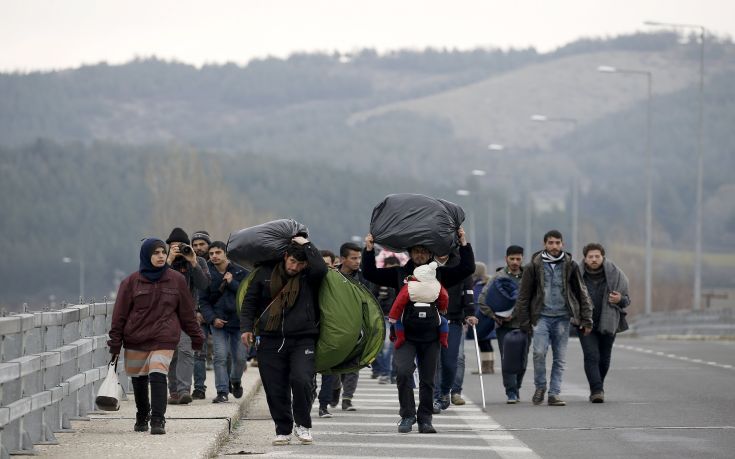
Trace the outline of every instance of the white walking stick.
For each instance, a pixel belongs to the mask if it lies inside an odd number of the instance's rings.
[[[486,408],[486,403],[484,389],[484,385],[482,375],[482,368],[480,354],[478,339],[477,335],[476,326],[472,325],[474,341],[475,345],[477,359],[478,365],[478,370],[480,381],[480,385],[482,397],[482,406],[483,412]]]

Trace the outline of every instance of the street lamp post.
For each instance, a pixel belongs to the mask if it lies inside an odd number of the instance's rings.
[[[571,241],[571,254],[580,253],[579,246],[579,174],[576,168],[572,180],[572,198],[571,221],[572,232]],[[571,124],[575,131],[579,122],[576,118],[568,117],[550,117],[545,115],[535,114],[530,117],[531,121],[540,122],[553,122]]]
[[[706,30],[704,26],[692,24],[667,23],[652,21],[645,21],[644,25],[653,26],[693,29],[698,29],[700,34],[699,91],[698,138],[697,164],[695,234],[695,263],[693,302],[693,310],[701,310],[702,253],[702,236],[703,214],[703,131],[704,91],[704,56],[705,38]]]
[[[475,234],[475,220],[474,209],[471,209],[471,202],[469,208],[468,206],[468,210],[470,214],[469,223],[469,230],[470,234],[468,239],[475,245],[477,240]],[[469,190],[463,189],[459,189],[455,191],[457,195],[463,197],[468,197],[472,194]]]
[[[493,207],[492,200],[488,199],[487,203],[488,221],[487,219],[488,227],[487,232],[488,254],[488,263],[491,263],[494,257],[494,250],[493,246],[494,244],[493,221]],[[478,177],[483,177],[487,175],[486,171],[478,169],[471,170],[471,175]]]
[[[640,75],[647,77],[647,107],[645,169],[646,195],[645,228],[645,313],[649,315],[652,311],[652,158],[651,143],[652,77],[652,72],[640,70],[621,69],[609,66],[598,66],[598,72]]]
[[[80,258],[76,260],[69,257],[63,257],[62,260],[63,263],[71,263],[75,261],[79,264],[79,294],[80,302],[83,301],[84,295],[84,289],[85,285],[84,278],[85,274],[84,263],[83,259]]]

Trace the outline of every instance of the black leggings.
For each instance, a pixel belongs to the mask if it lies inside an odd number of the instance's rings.
[[[163,418],[165,414],[167,406],[167,375],[155,372],[145,376],[131,377],[137,411],[138,415],[147,415],[149,412],[153,418]],[[150,400],[149,397],[149,382],[150,384]]]

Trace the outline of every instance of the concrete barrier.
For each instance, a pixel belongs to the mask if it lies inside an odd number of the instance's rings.
[[[55,433],[71,430],[71,420],[86,418],[87,414],[95,410],[94,400],[97,389],[106,375],[110,356],[106,344],[114,303],[106,302],[71,306],[60,310],[0,317],[0,458],[4,459],[13,454],[35,454],[34,445],[57,443]],[[122,377],[124,387],[129,390],[127,378]]]

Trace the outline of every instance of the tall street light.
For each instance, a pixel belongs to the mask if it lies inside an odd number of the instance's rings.
[[[492,200],[488,198],[488,210],[487,208],[488,216],[487,241],[488,245],[488,266],[491,264],[494,257],[493,243],[494,245],[493,222],[493,209]],[[483,177],[487,175],[486,171],[478,169],[471,170],[471,175],[478,177]]]
[[[704,58],[705,36],[706,30],[704,26],[691,24],[666,23],[654,21],[647,21],[643,23],[649,26],[679,28],[680,29],[698,29],[700,34],[699,93],[698,137],[696,197],[695,248],[695,266],[693,304],[693,310],[701,310],[702,251],[703,200],[703,121],[704,99]]]
[[[505,210],[505,235],[504,246],[507,247],[511,245],[511,222],[512,214],[511,216],[512,201],[511,194],[513,190],[512,187],[514,183],[511,176],[507,174],[506,178],[508,178],[510,184],[505,191],[507,196]],[[506,149],[505,145],[494,143],[490,143],[487,148],[490,152],[504,152]],[[526,220],[526,224],[528,236],[526,242],[526,247],[530,247],[530,218]],[[527,192],[526,194],[526,199],[529,200]]]
[[[579,246],[579,175],[575,168],[572,186],[572,207],[571,224],[572,228],[571,247],[571,254],[580,253]],[[538,122],[551,122],[571,124],[575,131],[579,122],[576,118],[568,117],[550,117],[545,115],[535,114],[530,117],[531,121]]]
[[[77,262],[79,265],[79,294],[80,302],[83,301],[84,295],[84,289],[85,285],[84,280],[85,273],[84,266],[84,262],[82,258],[77,259],[73,259],[69,257],[63,257],[62,260],[63,263],[68,263]]]
[[[651,139],[651,120],[652,98],[652,72],[641,70],[621,69],[609,66],[599,66],[597,70],[604,73],[615,73],[645,76],[647,80],[647,107],[645,164],[646,188],[645,234],[645,314],[650,314],[652,311],[652,162]]]
[[[468,201],[469,206],[467,210],[471,214],[469,220],[469,229],[470,235],[468,239],[475,245],[477,240],[475,233],[475,220],[474,209],[469,208],[472,207],[471,202]],[[472,193],[468,190],[464,189],[457,189],[456,192],[457,196],[465,197],[469,197]]]

